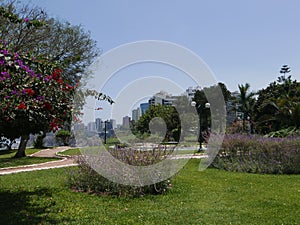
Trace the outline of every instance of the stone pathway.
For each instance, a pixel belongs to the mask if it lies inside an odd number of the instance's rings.
[[[61,158],[61,160],[53,161],[37,164],[28,165],[15,167],[1,168],[0,171],[0,175],[4,175],[9,174],[23,172],[38,170],[42,170],[47,169],[74,166],[78,165],[75,162],[75,158],[71,157],[63,156],[58,156],[57,153],[66,150],[70,148],[71,147],[57,147],[59,148],[48,149],[42,150],[33,154],[28,156],[41,157],[52,157]]]

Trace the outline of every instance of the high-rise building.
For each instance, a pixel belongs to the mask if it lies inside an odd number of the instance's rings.
[[[116,122],[116,120],[112,119],[110,119],[111,128],[114,129],[117,127]]]
[[[185,94],[188,98],[189,102],[190,100],[191,102],[194,97],[197,90],[201,90],[200,86],[196,86],[198,87],[190,87],[186,89]]]
[[[101,132],[103,129],[103,124],[102,119],[98,118],[97,117],[95,121],[96,123],[96,130],[97,132]]]
[[[74,127],[74,131],[83,130],[85,129],[85,127],[84,123],[78,123],[80,124],[75,124]]]
[[[142,103],[140,104],[141,116],[144,115],[149,108],[149,103]]]
[[[123,127],[128,128],[130,127],[130,122],[131,118],[129,116],[125,116],[124,118],[123,116],[123,125],[122,123]]]
[[[148,102],[149,102],[149,105],[173,105],[173,104],[177,97],[175,96],[173,96],[165,92],[162,91],[156,94],[151,98],[150,98]]]
[[[132,120],[136,122],[139,120],[140,116],[141,112],[140,114],[141,110],[142,109],[138,108],[133,110],[132,111]]]

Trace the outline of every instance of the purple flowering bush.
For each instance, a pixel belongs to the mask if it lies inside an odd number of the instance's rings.
[[[148,194],[162,194],[168,191],[172,187],[171,180],[166,180],[155,184],[139,187],[126,185],[115,183],[106,178],[99,174],[94,170],[91,167],[86,161],[84,156],[80,156],[78,159],[79,168],[71,169],[69,170],[68,179],[68,184],[73,190],[91,193],[120,196],[128,196],[137,197],[142,196]],[[130,165],[141,166],[145,166],[153,164],[158,162],[162,160],[174,150],[174,147],[159,146],[150,151],[146,151],[129,148],[128,147],[120,148],[117,147],[113,149],[108,149],[112,156],[121,161],[125,163]]]
[[[300,174],[300,137],[276,138],[265,137],[256,135],[235,134],[233,135],[226,135],[221,148],[212,165],[214,167],[230,171],[275,174]]]

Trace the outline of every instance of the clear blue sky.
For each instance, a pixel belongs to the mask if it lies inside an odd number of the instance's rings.
[[[143,40],[161,40],[173,42],[186,47],[198,54],[207,64],[214,73],[218,81],[224,82],[231,91],[237,90],[238,84],[250,83],[253,90],[258,90],[265,87],[279,76],[280,67],[284,64],[288,64],[292,70],[292,75],[294,79],[300,80],[300,0],[250,0],[246,1],[238,0],[185,0],[83,0],[31,0],[31,3],[45,8],[51,16],[70,21],[73,24],[82,24],[86,29],[91,31],[91,35],[98,43],[98,47],[104,52],[128,42]]]

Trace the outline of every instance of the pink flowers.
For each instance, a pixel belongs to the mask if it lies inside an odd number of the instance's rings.
[[[24,22],[27,23],[29,22],[29,19],[28,18],[24,18]]]

